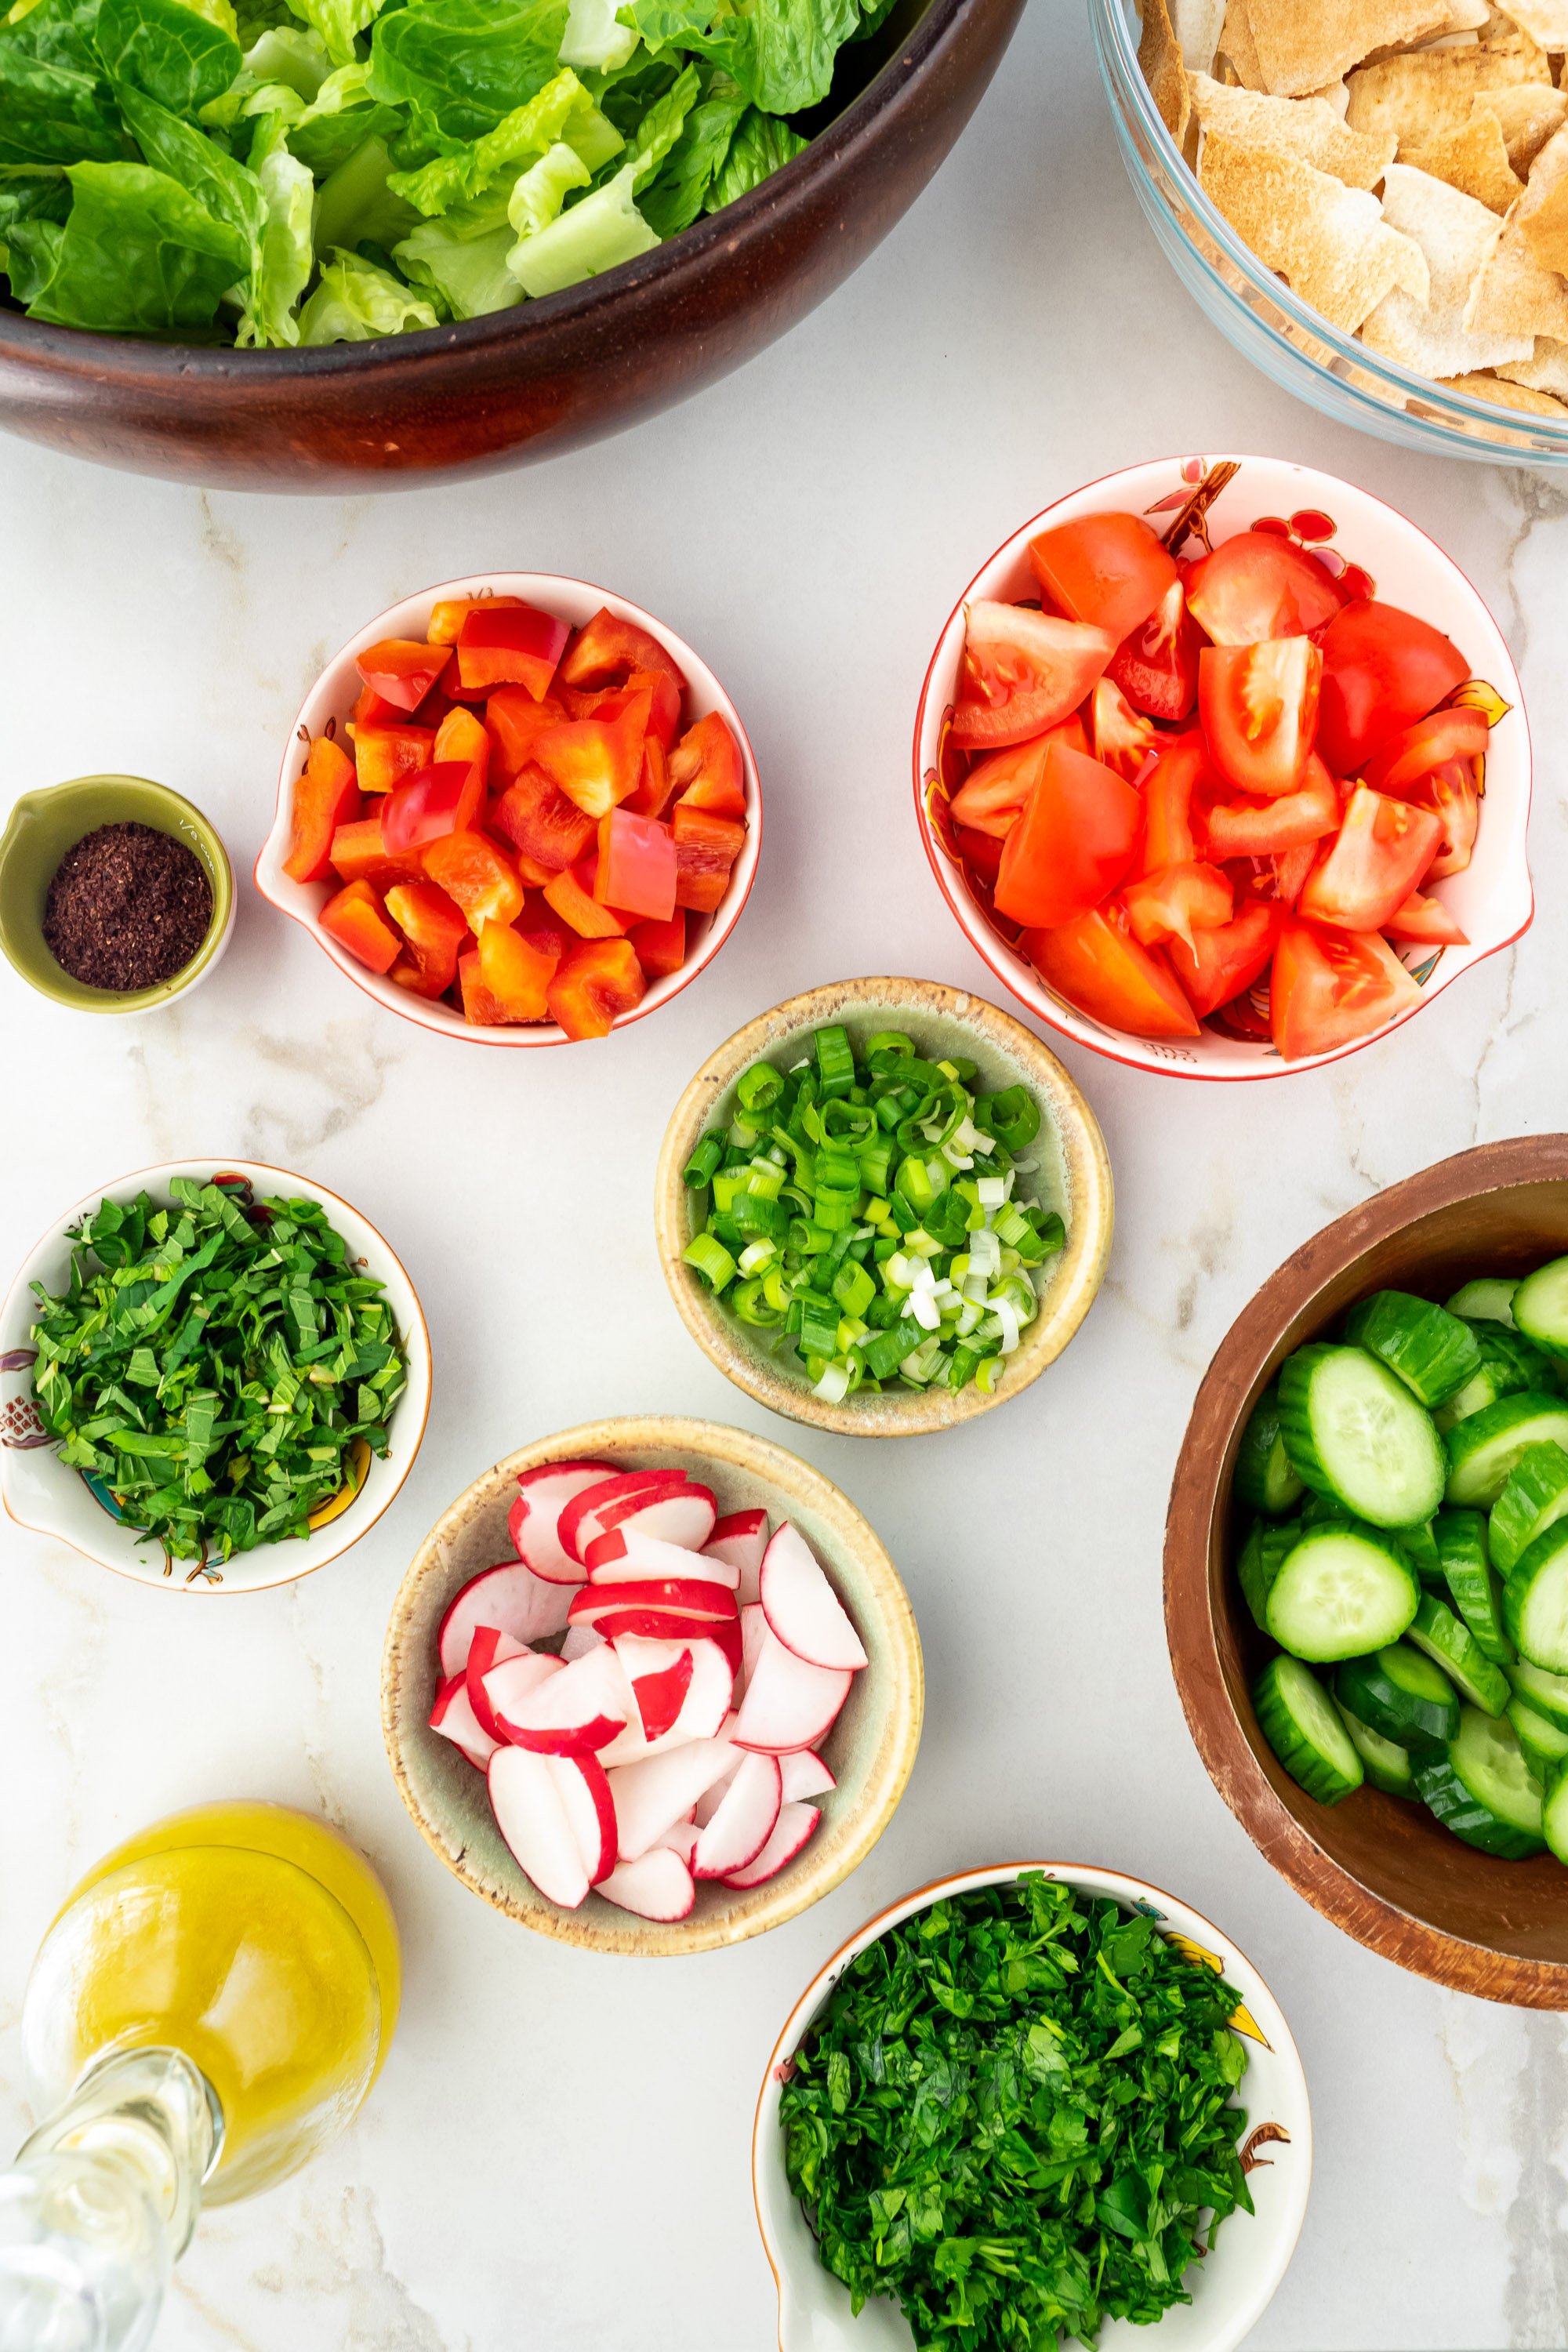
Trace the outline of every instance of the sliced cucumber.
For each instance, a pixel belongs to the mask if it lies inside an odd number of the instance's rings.
[[[1501,1582],[1489,1563],[1486,1518],[1479,1510],[1457,1509],[1441,1511],[1432,1522],[1445,1582],[1455,1607],[1485,1657],[1506,1666],[1513,1658],[1513,1650],[1503,1623]]]
[[[1550,1673],[1523,1660],[1513,1660],[1504,1668],[1514,1690],[1534,1711],[1562,1728],[1568,1729],[1568,1678]]]
[[[1253,1410],[1241,1440],[1235,1474],[1235,1490],[1239,1499],[1254,1509],[1275,1517],[1289,1510],[1303,1493],[1303,1482],[1289,1460],[1279,1428],[1278,1383],[1270,1383]]]
[[[1309,1486],[1341,1501],[1362,1518],[1384,1529],[1406,1528],[1428,1521],[1443,1498],[1444,1448],[1429,1415],[1388,1368],[1361,1348],[1314,1343],[1300,1348],[1283,1363],[1279,1378],[1281,1428],[1292,1463]]]
[[[1568,1771],[1559,1771],[1551,1784],[1544,1801],[1542,1824],[1546,1843],[1554,1856],[1561,1862],[1568,1863]]]
[[[1351,1509],[1334,1496],[1308,1491],[1300,1517],[1304,1528],[1329,1523],[1354,1525],[1363,1524]]]
[[[1406,1639],[1443,1670],[1463,1698],[1494,1718],[1505,1711],[1511,1689],[1500,1666],[1489,1659],[1466,1624],[1444,1602],[1429,1593],[1423,1593]]]
[[[1542,1392],[1527,1391],[1505,1397],[1451,1428],[1442,1441],[1449,1461],[1446,1499],[1449,1504],[1491,1508],[1528,1447],[1550,1441],[1568,1448],[1568,1403]]]
[[[1434,1522],[1429,1522],[1399,1531],[1398,1539],[1418,1578],[1426,1582],[1440,1586],[1443,1582],[1442,1563],[1434,1531]]]
[[[1519,1286],[1515,1281],[1498,1278],[1481,1278],[1468,1282],[1446,1302],[1447,1309],[1454,1315],[1468,1318],[1495,1321],[1508,1328],[1512,1328],[1511,1299]]]
[[[1362,1760],[1347,1729],[1320,1682],[1307,1667],[1292,1657],[1276,1656],[1255,1682],[1253,1696],[1260,1727],[1284,1769],[1311,1796],[1323,1804],[1335,1804],[1362,1784],[1364,1776]]]
[[[1492,1364],[1511,1380],[1513,1389],[1531,1389],[1549,1393],[1561,1387],[1564,1367],[1518,1331],[1474,1320],[1469,1325],[1481,1349],[1483,1362]]]
[[[1445,1757],[1417,1769],[1417,1788],[1423,1800],[1439,1821],[1466,1843],[1500,1858],[1521,1859],[1541,1850],[1542,1843],[1542,1794],[1529,1769],[1512,1725],[1467,1707]]]
[[[1271,1521],[1261,1517],[1255,1520],[1237,1560],[1237,1576],[1250,1612],[1259,1629],[1267,1632],[1267,1604],[1268,1593],[1285,1559],[1299,1540],[1302,1530],[1299,1521]]]
[[[1398,1376],[1428,1411],[1447,1402],[1481,1368],[1481,1347],[1467,1324],[1443,1307],[1411,1294],[1390,1290],[1374,1293],[1353,1307],[1345,1325],[1346,1340],[1368,1349]]]
[[[1501,1364],[1485,1357],[1479,1370],[1453,1398],[1437,1410],[1433,1419],[1440,1433],[1446,1435],[1449,1430],[1529,1383],[1512,1378]]]
[[[1552,1440],[1527,1448],[1492,1507],[1489,1524],[1489,1549],[1494,1566],[1505,1579],[1530,1543],[1552,1523],[1568,1514],[1568,1451]]]
[[[1505,1628],[1522,1659],[1554,1675],[1568,1675],[1568,1522],[1559,1520],[1535,1539],[1519,1559],[1502,1591]]]
[[[1417,1582],[1396,1543],[1375,1529],[1360,1529],[1335,1523],[1307,1531],[1289,1553],[1271,1584],[1267,1604],[1267,1631],[1291,1654],[1313,1663],[1329,1663],[1359,1655],[1398,1639],[1414,1619],[1419,1596]]]
[[[1460,1704],[1449,1678],[1425,1656],[1404,1643],[1386,1645],[1372,1655],[1346,1659],[1336,1670],[1333,1692],[1338,1702],[1379,1733],[1423,1758],[1442,1753],[1459,1728]]]
[[[1365,1780],[1376,1788],[1395,1796],[1409,1800],[1417,1799],[1414,1765],[1408,1750],[1373,1730],[1336,1698],[1335,1702],[1352,1742],[1362,1760]]]
[[[1537,1780],[1545,1788],[1550,1787],[1568,1755],[1568,1731],[1542,1716],[1517,1695],[1510,1701],[1506,1710],[1509,1721],[1512,1724],[1526,1761]]]
[[[1542,1265],[1519,1284],[1510,1303],[1513,1323],[1520,1333],[1554,1360],[1568,1360],[1568,1255]]]

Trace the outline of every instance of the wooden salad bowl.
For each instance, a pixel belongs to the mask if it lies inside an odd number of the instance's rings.
[[[1548,1853],[1520,1864],[1482,1855],[1443,1829],[1425,1808],[1365,1787],[1334,1808],[1314,1802],[1284,1771],[1260,1733],[1248,1692],[1269,1646],[1254,1626],[1233,1570],[1232,1478],[1240,1436],[1256,1400],[1289,1351],[1331,1328],[1351,1303],[1376,1288],[1395,1287],[1442,1299],[1470,1274],[1518,1275],[1568,1249],[1568,1133],[1497,1141],[1455,1156],[1380,1193],[1315,1234],[1272,1276],[1231,1328],[1200,1386],[1172,1486],[1164,1549],[1165,1622],[1176,1682],[1194,1742],[1218,1790],[1266,1857],[1323,1915],[1379,1954],[1451,1989],[1520,2006],[1568,2010],[1568,1874]]]
[[[720,378],[794,325],[852,272],[907,210],[951,150],[985,89],[1022,14],[1023,0],[900,0],[880,37],[846,49],[837,89],[805,124],[819,134],[800,156],[754,191],[644,256],[593,280],[502,313],[396,338],[307,350],[233,351],[85,332],[30,320],[0,297],[0,428],[102,464],[206,487],[330,493],[397,488],[478,474],[561,451],[629,425]]]

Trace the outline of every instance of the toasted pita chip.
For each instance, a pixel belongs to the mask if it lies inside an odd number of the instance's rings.
[[[1226,11],[1226,0],[1171,0],[1171,17],[1184,65],[1190,71],[1208,73],[1214,65]]]
[[[1281,99],[1221,85],[1204,74],[1188,77],[1192,104],[1205,132],[1220,132],[1240,144],[1258,145],[1289,153],[1355,188],[1373,189],[1395,155],[1394,137],[1359,134],[1347,129],[1328,103],[1319,98]]]
[[[1427,376],[1449,378],[1531,355],[1534,341],[1521,334],[1481,334],[1467,328],[1464,314],[1471,290],[1501,238],[1502,221],[1478,201],[1429,174],[1396,163],[1385,173],[1383,212],[1385,224],[1421,247],[1429,269],[1428,301],[1423,306],[1400,289],[1390,292],[1367,317],[1361,331],[1368,347]]]
[[[1568,121],[1568,92],[1533,81],[1486,91],[1483,101],[1499,120],[1511,169],[1521,177],[1526,176],[1537,155],[1557,131]]]
[[[1448,31],[1450,35],[1473,30],[1479,33],[1487,28],[1493,12],[1488,0],[1449,0]]]
[[[1143,0],[1139,62],[1161,119],[1179,147],[1184,142],[1189,118],[1186,76],[1179,46],[1164,0]]]
[[[1342,79],[1325,85],[1322,89],[1307,94],[1308,100],[1319,100],[1330,105],[1338,119],[1343,123],[1347,111],[1349,95],[1346,82]]]
[[[1511,54],[1502,57],[1487,48],[1413,53],[1365,68],[1349,77],[1347,121],[1352,128],[1373,136],[1394,131],[1404,145],[1426,146],[1465,131],[1477,97],[1532,79]]]
[[[1553,269],[1543,268],[1534,254],[1517,214],[1504,224],[1501,236],[1471,289],[1462,320],[1467,330],[1483,336],[1517,336],[1568,341],[1568,286]]]
[[[1283,276],[1295,292],[1337,327],[1353,331],[1393,287],[1402,288],[1413,302],[1425,298],[1426,270],[1418,248],[1385,227],[1375,198],[1282,152],[1241,143],[1221,133],[1206,134],[1199,163],[1200,183],[1230,223],[1265,263]]]
[[[1376,50],[1395,47],[1446,29],[1448,20],[1447,0],[1247,0],[1248,22],[1265,88],[1273,95],[1303,95],[1333,80]]]
[[[1542,50],[1555,51],[1568,50],[1568,0],[1508,0],[1502,13]]]
[[[1507,363],[1497,372],[1519,385],[1551,394],[1568,404],[1568,345],[1542,338],[1537,338],[1533,358],[1522,362]]]
[[[1501,407],[1540,415],[1568,418],[1568,405],[1546,394],[1483,373],[1477,373],[1441,380],[1446,388],[1456,390]]]
[[[1227,0],[1218,47],[1218,54],[1228,65],[1238,86],[1258,91],[1264,89],[1263,77],[1251,31],[1247,0]]]
[[[1528,184],[1515,215],[1515,224],[1535,262],[1542,268],[1568,274],[1568,129],[1560,129],[1542,148],[1531,167]]]
[[[1417,146],[1401,140],[1399,149],[1400,160],[1465,192],[1500,215],[1523,194],[1523,184],[1510,168],[1500,123],[1484,100],[1477,100],[1463,129],[1444,134],[1428,145]]]

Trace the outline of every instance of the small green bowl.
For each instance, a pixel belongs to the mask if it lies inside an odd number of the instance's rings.
[[[42,995],[74,1009],[95,1013],[126,1014],[149,1011],[192,989],[215,968],[229,940],[235,915],[234,877],[226,850],[216,829],[189,802],[163,785],[126,775],[83,777],[24,795],[15,804],[0,843],[0,948],[19,975]],[[138,821],[183,841],[199,859],[211,885],[214,912],[206,936],[194,958],[171,979],[156,986],[123,993],[88,986],[67,974],[44,941],[43,920],[49,883],[68,850],[88,834],[109,824]]]

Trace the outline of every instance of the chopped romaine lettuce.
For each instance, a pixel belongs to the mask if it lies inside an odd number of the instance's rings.
[[[535,234],[524,236],[508,256],[508,267],[528,295],[538,298],[595,277],[652,248],[660,241],[633,202],[637,165],[633,162]]]
[[[508,204],[508,222],[520,239],[536,235],[558,217],[569,193],[590,184],[592,174],[574,148],[562,141],[517,178]]]
[[[424,221],[394,248],[393,257],[414,284],[433,290],[454,318],[467,319],[513,307],[523,299],[522,288],[505,265],[514,241],[513,230],[503,215],[499,226],[469,227],[461,210],[438,220]]]
[[[559,51],[562,63],[580,69],[616,73],[625,67],[638,46],[639,36],[634,27],[621,24],[617,16],[618,0],[570,0],[566,30]]]
[[[355,256],[339,253],[322,268],[320,282],[304,307],[299,321],[299,341],[307,346],[372,340],[384,336],[435,327],[441,322],[434,307],[387,271]]]
[[[41,282],[30,285],[26,298],[29,316],[72,327],[105,326],[124,333],[160,333],[210,325],[224,291],[244,273],[251,259],[245,239],[165,173],[141,163],[85,162],[68,168],[74,200],[63,226],[48,221],[25,223],[11,233],[14,246],[31,229],[39,239],[34,252],[49,264]]]

